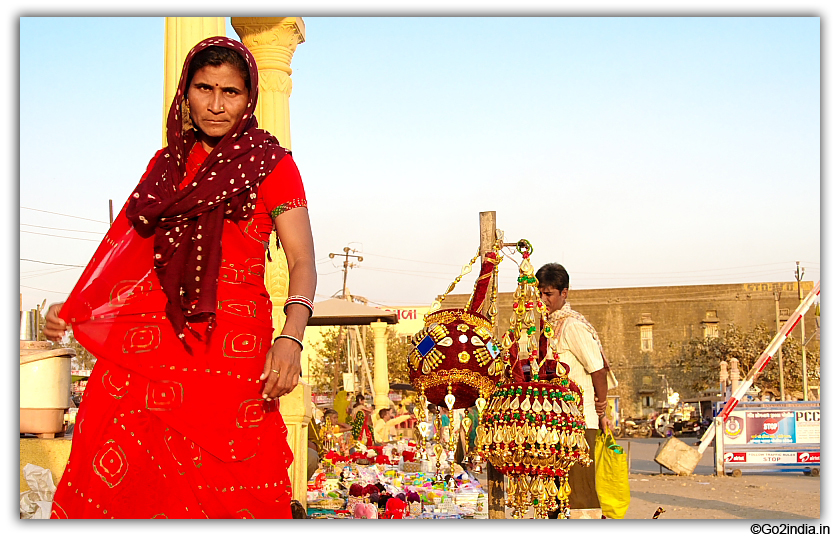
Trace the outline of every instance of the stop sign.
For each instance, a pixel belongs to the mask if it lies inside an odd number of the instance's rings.
[[[767,419],[763,425],[763,429],[765,433],[770,434],[774,434],[778,431],[779,427],[778,421],[774,419]]]

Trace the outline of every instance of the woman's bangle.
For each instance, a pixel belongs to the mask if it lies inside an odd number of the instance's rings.
[[[302,295],[294,295],[288,297],[285,303],[283,310],[285,315],[287,308],[290,304],[299,304],[305,306],[309,311],[309,318],[314,314],[314,309],[313,302],[309,298]]]
[[[301,340],[300,340],[293,336],[286,334],[281,334],[274,339],[274,343],[276,343],[278,339],[285,338],[285,339],[289,339],[294,341],[299,345],[301,350],[303,350],[304,346]]]

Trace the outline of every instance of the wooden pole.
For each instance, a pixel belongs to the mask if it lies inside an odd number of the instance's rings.
[[[505,519],[505,496],[504,475],[493,467],[488,460],[487,465],[488,507],[488,517],[491,519]],[[483,260],[485,255],[491,250],[496,237],[496,215],[495,211],[488,211],[479,213],[480,227],[480,247],[479,251]],[[489,306],[489,301],[485,300],[482,307],[482,314]],[[498,282],[493,282],[494,286]]]

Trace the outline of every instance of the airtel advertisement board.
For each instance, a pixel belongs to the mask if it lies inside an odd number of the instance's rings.
[[[734,410],[724,424],[724,441],[729,444],[775,444],[820,443],[820,409],[808,409],[806,410]]]

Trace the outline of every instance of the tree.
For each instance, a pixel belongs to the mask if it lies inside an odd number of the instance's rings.
[[[687,378],[683,380],[698,393],[719,386],[720,361],[728,361],[733,357],[738,359],[740,376],[743,380],[762,353],[768,346],[776,333],[762,323],[749,331],[744,331],[733,325],[729,325],[715,338],[693,338],[676,349],[676,364]],[[801,341],[794,336],[786,339],[778,352],[782,352],[785,374],[785,391],[790,395],[802,393]],[[779,366],[777,353],[755,379],[754,386],[762,392],[779,393]],[[806,347],[806,361],[809,382],[820,379],[820,346],[816,344],[813,350]]]
[[[316,391],[336,393],[342,378],[342,374],[347,368],[347,345],[348,329],[334,326],[323,333],[323,339],[314,349],[319,359],[310,360],[310,381]],[[397,334],[393,328],[389,326],[386,333],[387,341],[388,370],[389,382],[394,383],[409,383],[407,356],[412,347],[405,336]],[[373,366],[374,342],[368,326],[362,326],[359,331],[362,338],[365,354],[368,360],[368,366],[372,376]]]

